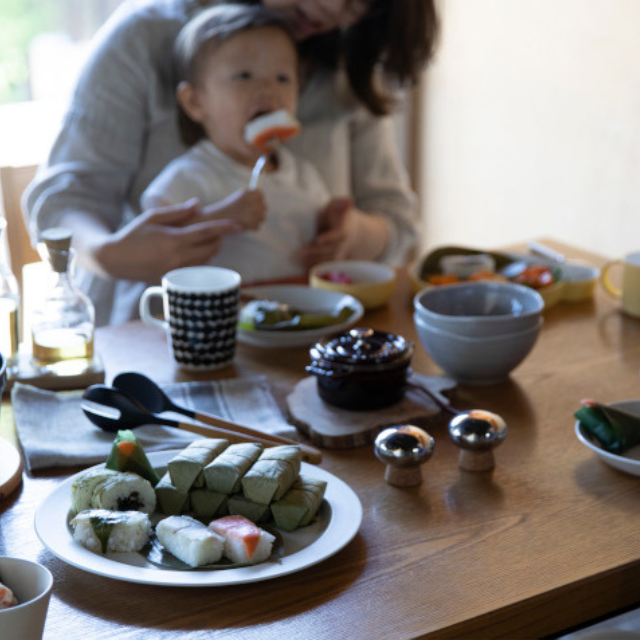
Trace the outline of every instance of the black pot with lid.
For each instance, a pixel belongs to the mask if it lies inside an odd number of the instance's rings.
[[[392,405],[400,401],[404,396],[413,350],[413,344],[401,336],[368,328],[354,328],[317,343],[310,349],[311,363],[305,370],[317,377],[317,386],[320,397],[329,404],[345,409],[354,410],[374,410]]]

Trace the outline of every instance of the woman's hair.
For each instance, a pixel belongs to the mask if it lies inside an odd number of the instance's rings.
[[[298,44],[303,58],[330,68],[336,68],[343,62],[352,89],[361,102],[374,114],[382,115],[388,112],[395,101],[376,80],[376,70],[380,69],[387,79],[400,86],[415,85],[423,68],[434,54],[439,31],[439,24],[433,0],[371,0],[369,11],[358,23],[342,31],[336,30],[330,33],[313,37]]]
[[[183,27],[178,36],[174,48],[174,56],[175,74],[177,83],[185,81],[194,84],[199,81],[203,64],[208,55],[228,39],[242,32],[265,27],[275,27],[280,29],[296,44],[289,26],[280,13],[266,9],[259,4],[249,4],[238,3],[217,5],[201,11]],[[193,145],[205,136],[203,128],[197,123],[190,119],[179,105],[178,120],[180,132],[183,142],[188,145]]]

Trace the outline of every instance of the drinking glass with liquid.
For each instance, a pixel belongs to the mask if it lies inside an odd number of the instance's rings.
[[[51,228],[41,234],[38,250],[42,258],[50,267],[49,281],[39,305],[35,309],[31,322],[32,340],[32,357],[35,365],[61,375],[81,372],[90,367],[93,359],[94,309],[90,299],[73,283],[73,271],[75,260],[75,252],[71,247],[72,232],[67,228]]]
[[[19,344],[19,319],[20,297],[17,281],[9,265],[1,257],[0,252],[0,352],[7,362],[7,370],[10,371],[17,361]],[[4,247],[4,234],[7,223],[4,218],[0,218],[0,247]]]

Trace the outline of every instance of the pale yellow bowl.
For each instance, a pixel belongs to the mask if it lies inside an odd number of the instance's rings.
[[[592,275],[590,280],[560,281],[550,286],[537,290],[542,297],[545,303],[545,309],[551,308],[561,300],[569,300],[573,301],[582,300],[592,296],[597,280],[597,275],[594,279]],[[423,262],[424,258],[420,258],[412,263],[407,267],[407,271],[414,295],[425,288],[433,286],[420,277],[420,269]]]
[[[600,269],[586,262],[575,260],[569,260],[562,267],[562,273],[564,285],[562,296],[562,300],[569,301],[581,301],[589,299],[593,297],[598,280],[600,276]]]
[[[360,301],[366,310],[374,309],[385,305],[389,300],[395,288],[396,280],[396,273],[392,267],[379,263],[367,261],[353,261],[348,260],[327,262],[317,265],[310,271],[309,282],[311,287],[339,292],[351,295]],[[352,284],[335,283],[324,279],[320,275],[331,271],[344,273],[353,280]]]

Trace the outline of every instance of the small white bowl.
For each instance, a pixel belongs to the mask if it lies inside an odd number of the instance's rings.
[[[414,299],[414,307],[417,315],[432,327],[460,335],[473,336],[496,336],[513,333],[538,326],[545,303],[539,293],[528,287],[512,283],[485,281],[430,287],[418,293]]]
[[[309,282],[312,287],[344,293],[353,296],[361,302],[366,310],[374,309],[385,305],[389,300],[394,290],[396,282],[396,271],[386,264],[370,261],[344,260],[321,263],[312,268],[309,275]],[[338,272],[346,275],[354,282],[350,283],[333,282],[320,276],[329,272]]]
[[[49,570],[40,564],[29,560],[7,557],[0,557],[0,575],[4,585],[11,589],[18,601],[18,605],[5,609],[0,610],[0,640],[35,640],[42,637],[53,584],[53,577]]]
[[[446,374],[462,384],[475,385],[486,385],[500,382],[507,378],[510,372],[518,366],[531,351],[539,335],[543,322],[541,318],[536,325],[517,332],[493,336],[467,336],[449,332],[430,325],[416,313],[414,319],[419,338],[427,353]]]

